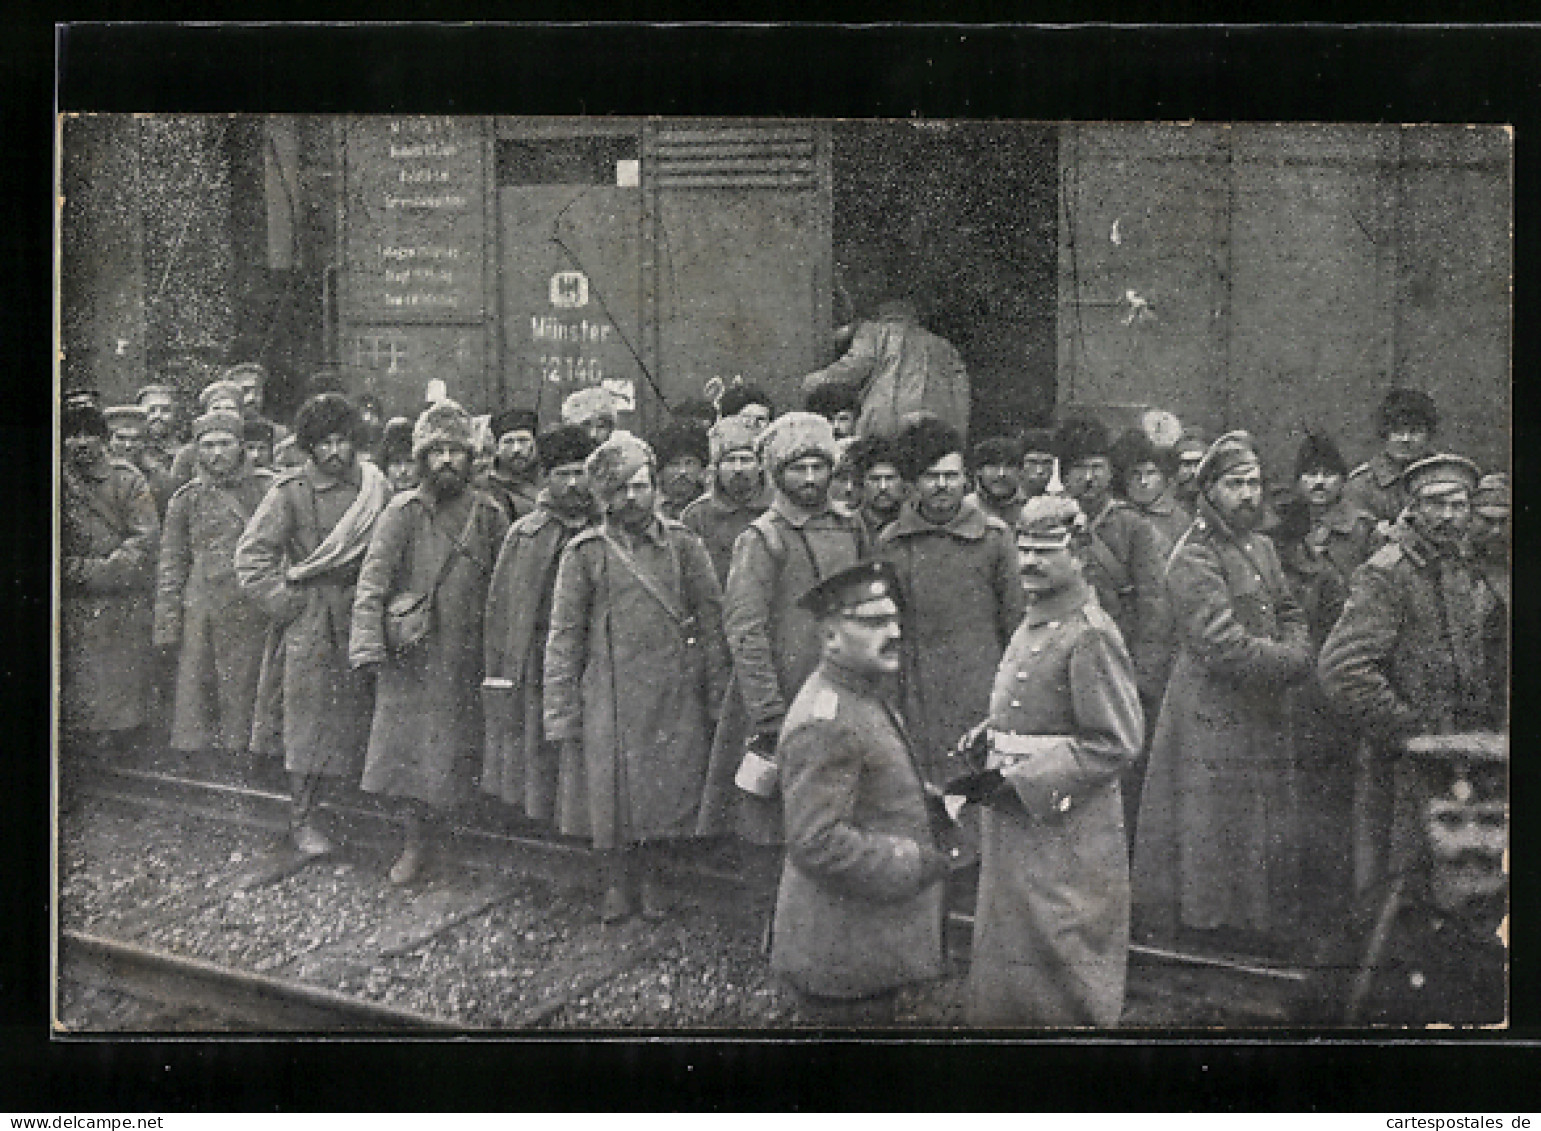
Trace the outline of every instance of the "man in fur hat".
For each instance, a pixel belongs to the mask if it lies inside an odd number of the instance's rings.
[[[208,384],[198,395],[198,406],[201,413],[206,414],[216,411],[232,412],[243,417],[255,415],[246,411],[246,393],[238,382],[222,376]],[[199,466],[198,448],[195,442],[190,442],[177,449],[169,474],[169,482],[172,492],[176,491],[196,474]]]
[[[737,380],[724,391],[719,404],[720,418],[739,417],[757,432],[766,428],[775,416],[775,405],[770,395],[758,387]]]
[[[1024,430],[1021,438],[1022,460],[1021,493],[1023,501],[1047,492],[1054,478],[1057,463],[1054,453],[1053,430],[1034,428]]]
[[[710,446],[707,429],[697,421],[688,419],[674,419],[659,429],[652,443],[658,463],[660,513],[671,519],[680,520],[687,506],[701,497],[705,487],[705,472],[710,459]]]
[[[1406,865],[1417,850],[1420,801],[1416,776],[1410,773],[1401,752],[1409,736],[1498,729],[1502,725],[1506,689],[1500,685],[1488,636],[1499,599],[1472,563],[1467,546],[1472,496],[1479,482],[1477,467],[1463,457],[1441,453],[1412,464],[1403,475],[1411,501],[1391,541],[1371,555],[1353,575],[1347,604],[1321,649],[1317,673],[1330,702],[1364,729],[1371,743],[1360,769],[1355,835],[1357,886],[1362,890]]]
[[[724,625],[733,659],[735,692],[729,696],[715,739],[700,832],[704,835],[735,833],[752,844],[779,845],[783,837],[779,798],[757,796],[738,788],[734,779],[747,747],[770,759],[788,705],[818,661],[819,646],[816,620],[795,601],[816,582],[867,557],[870,546],[859,520],[832,508],[828,495],[837,447],[829,422],[816,414],[792,411],[775,420],[759,435],[758,452],[775,490],[771,504],[736,540],[724,596]],[[761,886],[769,886],[780,862],[771,853],[753,867],[762,867]]]
[[[244,419],[242,427],[242,441],[246,459],[250,466],[271,470],[273,465],[275,444],[277,439],[277,429],[275,423],[262,417]]]
[[[159,529],[153,497],[143,475],[128,463],[108,457],[109,428],[101,409],[88,404],[68,407],[61,412],[60,553],[60,629],[61,729],[65,748],[74,754],[120,754],[128,737],[145,722],[154,568]]]
[[[412,437],[414,422],[406,417],[394,417],[386,422],[382,430],[379,465],[384,471],[394,493],[413,490],[419,485],[418,464],[412,453]]]
[[[538,446],[545,482],[534,511],[512,524],[498,556],[488,594],[484,642],[485,672],[482,692],[487,736],[480,788],[535,821],[552,822],[555,817],[561,746],[543,735],[544,656],[558,565],[562,552],[574,537],[599,521],[584,465],[594,446],[586,431],[575,425],[560,425],[540,435]]]
[[[1382,451],[1349,472],[1345,493],[1352,504],[1375,515],[1377,520],[1388,525],[1395,522],[1409,501],[1403,475],[1408,467],[1428,455],[1439,424],[1438,412],[1431,396],[1419,390],[1398,387],[1388,391],[1377,411],[1377,432],[1383,443]]]
[[[480,708],[486,598],[497,555],[508,529],[508,519],[494,497],[472,485],[473,434],[470,415],[448,398],[425,409],[414,426],[413,453],[419,465],[420,486],[395,496],[381,515],[363,561],[355,593],[348,656],[352,667],[375,670],[375,705],[361,784],[364,791],[395,799],[404,825],[404,848],[389,872],[392,884],[409,885],[420,875],[431,849],[429,830],[449,811],[471,799],[484,736]],[[410,612],[414,603],[426,614],[425,631],[415,639],[395,638],[386,621],[400,612]]]
[[[604,443],[615,429],[618,415],[618,407],[615,395],[601,385],[587,387],[576,391],[566,397],[561,406],[561,423],[584,427],[596,446]]]
[[[933,787],[943,785],[948,773],[946,754],[987,711],[989,691],[1001,654],[1024,614],[1025,601],[1009,527],[968,499],[962,437],[951,426],[932,416],[905,425],[895,441],[896,460],[912,496],[879,538],[878,555],[893,563],[907,604],[903,674],[905,716],[916,742],[916,754],[923,776]]]
[[[1156,725],[1134,846],[1132,879],[1136,920],[1146,935],[1169,945],[1178,942],[1208,950],[1284,957],[1299,940],[1298,873],[1299,837],[1286,711],[1287,689],[1309,678],[1314,658],[1305,621],[1269,539],[1254,531],[1261,515],[1261,467],[1250,435],[1232,431],[1214,442],[1199,470],[1200,512],[1171,555],[1167,578],[1180,646]]]
[[[832,429],[837,439],[844,439],[854,436],[856,420],[861,408],[860,397],[854,389],[847,385],[837,383],[816,387],[806,398],[805,408],[809,412],[823,416],[830,421]]]
[[[707,493],[690,503],[681,515],[681,521],[702,539],[712,559],[719,581],[725,585],[736,539],[769,505],[768,489],[755,444],[760,431],[744,418],[733,416],[720,419],[708,432],[712,477]]]
[[[883,530],[898,518],[903,505],[908,496],[908,487],[898,468],[892,440],[878,435],[857,439],[849,448],[845,457],[860,489],[861,505],[857,513],[870,544],[875,546]]]
[[[541,464],[537,441],[538,419],[534,410],[512,409],[493,416],[489,425],[495,446],[491,465],[480,484],[500,503],[511,523],[534,511],[540,490],[539,475]]]
[[[161,541],[153,641],[162,648],[179,649],[171,737],[172,749],[187,752],[213,752],[227,759],[245,761],[252,739],[255,706],[268,622],[266,612],[239,587],[234,564],[235,549],[246,526],[276,478],[272,473],[248,463],[242,443],[242,420],[237,414],[222,409],[199,417],[193,425],[193,440],[199,454],[199,472],[170,499]]]
[[[657,919],[668,912],[658,842],[695,836],[715,717],[728,681],[729,659],[723,636],[721,593],[706,548],[691,531],[656,512],[656,463],[650,447],[629,433],[617,432],[589,456],[586,465],[590,485],[604,512],[603,523],[572,538],[558,565],[545,661],[545,735],[562,744],[558,827],[563,834],[588,837],[601,855],[604,892],[600,915],[606,922],[622,919],[638,906],[644,917]]]
[[[1113,470],[1112,494],[1127,502],[1151,523],[1160,537],[1163,559],[1192,522],[1192,511],[1177,501],[1170,489],[1176,460],[1173,450],[1157,448],[1143,429],[1135,428],[1122,433],[1109,452]]]
[[[974,445],[969,457],[969,468],[975,486],[968,499],[989,515],[1012,527],[1025,497],[1022,491],[1022,464],[1023,454],[1020,441],[1010,436],[997,436],[984,439]]]
[[[234,564],[242,590],[260,604],[274,622],[263,672],[252,748],[265,753],[276,747],[274,713],[281,713],[282,748],[291,788],[291,831],[296,848],[306,856],[321,856],[333,848],[318,824],[318,793],[323,780],[357,781],[370,719],[371,693],[367,678],[349,669],[348,653],[355,585],[376,522],[391,496],[383,473],[357,455],[362,426],[355,408],[341,394],[327,393],[309,398],[295,418],[296,446],[308,456],[304,465],[281,475],[263,499],[237,544]]]

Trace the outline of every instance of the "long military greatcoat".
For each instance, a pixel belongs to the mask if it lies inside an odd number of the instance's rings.
[[[396,495],[379,518],[359,575],[353,610],[348,660],[356,667],[378,663],[373,717],[361,786],[367,792],[414,799],[442,809],[467,801],[473,792],[483,739],[480,690],[483,667],[483,627],[489,583],[509,522],[500,504],[491,495],[472,487],[442,502],[423,487]],[[417,646],[396,654],[387,649],[384,611],[391,598],[401,593],[426,594],[433,588],[429,633]]]
[[[558,741],[581,738],[581,760],[562,760],[558,805],[559,828],[564,834],[589,836],[597,849],[695,834],[712,734],[712,717],[727,685],[729,660],[722,632],[722,600],[710,559],[700,539],[676,522],[662,518],[636,538],[613,526],[603,531],[622,546],[651,585],[643,583],[598,529],[589,529],[571,540],[558,567],[545,660],[544,718],[547,738]],[[671,611],[653,590],[667,597]]]
[[[1094,547],[1087,560],[1086,577],[1096,590],[1101,606],[1116,622],[1136,667],[1141,689],[1148,702],[1158,702],[1164,690],[1174,651],[1172,624],[1165,583],[1166,564],[1170,549],[1152,521],[1126,500],[1112,498],[1094,515],[1087,515],[1092,536],[1105,550]]]
[[[1230,928],[1286,937],[1295,923],[1298,836],[1293,759],[1287,724],[1287,690],[1310,675],[1312,660],[1304,618],[1286,582],[1272,544],[1265,535],[1232,532],[1202,497],[1195,523],[1173,551],[1166,584],[1175,615],[1179,649],[1154,735],[1135,845],[1132,880],[1136,923],[1169,940],[1178,928]]]
[[[1350,472],[1344,487],[1343,500],[1357,509],[1368,511],[1379,521],[1389,523],[1397,520],[1408,501],[1402,467],[1392,461],[1384,452],[1380,452],[1365,463],[1356,467]]]
[[[1421,856],[1423,781],[1401,762],[1401,744],[1409,736],[1491,729],[1501,726],[1505,690],[1490,669],[1490,637],[1497,598],[1465,557],[1445,555],[1406,525],[1399,525],[1395,539],[1374,553],[1353,575],[1347,604],[1321,650],[1317,672],[1330,703],[1365,729],[1371,743],[1361,763],[1355,814],[1356,874],[1361,890]]]
[[[168,505],[161,544],[153,635],[156,645],[180,647],[171,740],[174,749],[243,751],[250,745],[259,676],[265,649],[268,618],[260,606],[240,589],[234,562],[236,546],[247,524],[276,478],[270,471],[244,465],[225,482],[200,474],[177,491]]]
[[[265,658],[262,684],[281,687],[281,694],[260,699],[252,748],[267,749],[259,737],[276,725],[264,713],[279,708],[285,766],[290,772],[356,779],[361,769],[372,708],[372,691],[368,677],[349,668],[347,655],[358,563],[341,566],[300,584],[287,581],[285,568],[308,557],[337,524],[360,493],[361,472],[357,464],[349,476],[332,482],[323,481],[310,461],[280,476],[262,501],[236,547],[235,566],[242,590],[256,600],[274,621],[273,644]]]
[[[733,662],[733,689],[727,696],[713,741],[707,784],[701,810],[700,835],[735,834],[757,844],[780,844],[783,838],[780,798],[763,799],[741,791],[733,781],[750,734],[775,734],[780,727],[789,704],[820,659],[818,621],[795,603],[814,583],[852,565],[868,555],[869,544],[858,518],[829,508],[810,514],[778,494],[770,507],[737,538],[724,597],[724,626]]]
[[[894,562],[906,601],[903,642],[905,713],[923,775],[934,785],[943,785],[950,771],[945,759],[962,735],[986,716],[990,687],[1003,650],[1022,619],[1025,603],[1012,537],[1005,525],[968,501],[948,524],[938,527],[920,515],[913,502],[906,502],[898,520],[881,535],[878,554]]]
[[[154,501],[142,473],[125,462],[105,459],[95,470],[82,473],[70,467],[63,470],[61,504],[61,638],[62,723],[68,731],[125,731],[144,723],[158,526]]]
[[[987,806],[983,814],[981,868],[968,989],[968,1020],[978,1026],[1114,1026],[1122,1012],[1129,933],[1129,875],[1119,776],[1143,748],[1144,721],[1131,661],[1116,626],[1082,583],[1030,606],[1006,649],[990,695],[989,722],[996,741],[989,765],[1000,769],[1011,791],[1004,804]]]
[[[927,881],[939,856],[932,839],[920,775],[896,712],[884,701],[886,683],[825,660],[802,687],[788,711],[778,745],[778,768],[785,801],[787,850],[775,910],[771,965],[802,992],[826,997],[860,998],[941,975],[941,883]]]
[[[692,501],[681,515],[681,522],[700,537],[706,546],[721,584],[726,585],[736,539],[756,517],[764,513],[770,502],[769,494],[763,490],[746,504],[740,505],[724,495],[714,479],[706,494]]]
[[[548,509],[544,504],[512,525],[500,551],[489,591],[484,635],[485,677],[490,681],[510,681],[512,687],[489,687],[484,696],[486,735],[481,788],[535,820],[550,821],[555,817],[560,750],[544,738],[542,708],[545,649],[559,557],[571,539],[594,521],[592,514],[572,519]]]

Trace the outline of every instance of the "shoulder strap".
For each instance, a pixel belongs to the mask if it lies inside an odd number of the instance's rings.
[[[1096,531],[1091,533],[1090,552],[1102,569],[1107,573],[1115,591],[1124,592],[1132,587],[1132,582],[1124,565],[1113,553]]]
[[[459,537],[450,534],[451,548],[443,560],[427,593],[430,603],[444,579],[457,553],[463,556],[484,573],[489,572],[488,567],[466,548],[465,541],[470,537],[480,505],[480,497],[473,497],[465,525]],[[430,514],[429,519],[429,526],[435,528]]]
[[[689,635],[694,621],[678,607],[672,596],[666,594],[656,581],[641,568],[629,552],[605,530],[601,529],[600,536],[615,555],[617,559],[658,603],[675,623]],[[680,576],[681,570],[677,548],[667,536],[665,540],[668,547],[676,576]]]

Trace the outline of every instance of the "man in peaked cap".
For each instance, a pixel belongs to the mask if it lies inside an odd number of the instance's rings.
[[[375,671],[375,704],[361,783],[363,791],[392,798],[404,825],[403,851],[389,872],[392,883],[405,886],[417,879],[433,847],[430,833],[450,811],[474,797],[474,777],[484,737],[479,707],[483,671],[483,625],[489,584],[509,519],[492,496],[472,484],[473,432],[469,413],[447,398],[424,410],[414,426],[412,451],[419,464],[419,487],[394,496],[380,517],[363,561],[354,597],[348,652],[350,666]],[[426,634],[408,646],[392,640],[386,621],[395,609],[414,600],[428,607]]]
[[[653,446],[658,463],[660,513],[678,521],[687,507],[701,496],[705,488],[705,473],[710,460],[710,443],[707,428],[697,420],[676,418],[659,429],[653,440]]]
[[[561,423],[584,427],[596,445],[603,444],[615,429],[618,415],[618,406],[616,396],[600,384],[580,389],[567,396],[561,405]]]
[[[484,694],[486,741],[481,788],[531,819],[550,823],[556,818],[561,746],[543,735],[544,652],[560,555],[573,538],[599,520],[584,466],[594,447],[585,430],[575,425],[557,425],[537,438],[545,483],[533,512],[513,523],[498,556],[487,600]]]
[[[239,588],[234,565],[235,550],[246,525],[276,478],[270,471],[252,466],[242,445],[242,420],[238,414],[222,410],[200,416],[193,424],[193,441],[199,453],[199,473],[173,495],[167,509],[160,550],[153,640],[158,647],[177,650],[175,702],[170,735],[172,749],[194,754],[211,753],[245,771],[255,768],[245,764],[250,746],[268,619],[262,608]]]
[[[320,857],[333,849],[319,825],[319,794],[323,781],[358,781],[371,715],[371,696],[368,678],[348,667],[348,650],[356,582],[375,525],[391,496],[390,485],[375,465],[358,457],[363,430],[356,408],[338,393],[324,393],[305,401],[295,419],[295,445],[307,457],[304,465],[281,474],[257,508],[235,548],[235,569],[243,592],[260,604],[274,623],[262,673],[252,750],[263,754],[282,750],[291,790],[291,833],[296,850],[308,857]]]
[[[1439,424],[1438,412],[1431,396],[1419,390],[1393,387],[1386,395],[1377,411],[1377,432],[1383,443],[1382,450],[1365,463],[1354,468],[1349,474],[1345,492],[1351,503],[1375,515],[1378,521],[1389,524],[1395,522],[1410,498],[1403,477],[1408,468],[1428,455]]]
[[[737,787],[735,777],[747,749],[769,759],[788,705],[818,661],[818,641],[813,617],[794,602],[816,582],[864,558],[870,548],[859,520],[832,507],[828,493],[838,448],[829,422],[816,414],[792,411],[773,421],[759,436],[757,451],[775,490],[769,508],[749,524],[736,540],[724,595],[724,625],[734,664],[734,690],[729,696],[716,734],[702,815],[701,835],[736,834],[754,844],[772,846],[782,843],[780,799],[756,796]],[[751,881],[746,892],[770,885],[775,871],[774,853],[764,852],[757,865],[763,885]]]
[[[729,659],[723,638],[720,588],[704,544],[681,524],[656,513],[656,461],[650,446],[628,432],[617,431],[587,458],[587,476],[603,514],[602,524],[576,535],[563,553],[557,572],[545,658],[544,714],[546,735],[562,744],[558,822],[562,834],[589,838],[598,855],[604,892],[599,914],[608,923],[637,910],[653,920],[669,913],[660,844],[695,835],[715,720],[728,681]]]
[[[790,702],[777,744],[776,759],[785,807],[787,851],[776,900],[771,965],[798,993],[802,1023],[838,1027],[892,1023],[895,990],[905,985],[941,976],[941,880],[949,871],[949,859],[934,843],[921,773],[900,715],[886,697],[889,682],[900,666],[901,596],[897,574],[887,562],[866,562],[835,572],[799,595],[796,607],[815,623],[819,646],[818,665]]]
[[[1179,649],[1156,724],[1135,839],[1132,880],[1136,924],[1159,942],[1258,955],[1290,955],[1298,944],[1298,831],[1291,822],[1295,802],[1284,690],[1309,678],[1314,657],[1305,620],[1268,537],[1255,531],[1261,512],[1261,467],[1249,434],[1232,431],[1213,442],[1198,470],[1199,508],[1194,522],[1173,550],[1166,575]]]
[[[1503,723],[1506,694],[1491,638],[1501,600],[1471,561],[1467,545],[1472,495],[1479,483],[1478,468],[1463,457],[1441,453],[1410,465],[1404,475],[1410,501],[1391,538],[1354,573],[1347,603],[1321,650],[1317,673],[1330,702],[1362,727],[1369,740],[1358,770],[1359,819],[1356,823],[1356,886],[1362,891],[1406,866],[1418,853],[1420,785],[1401,753],[1409,737],[1498,729]]]
[[[704,541],[720,580],[725,585],[736,539],[770,504],[769,490],[756,446],[759,430],[742,417],[730,416],[717,421],[707,433],[712,477],[705,494],[687,505],[680,520]]]
[[[1332,960],[1324,963],[1305,996],[1303,1023],[1360,1026],[1499,1026],[1507,1020],[1508,812],[1508,742],[1504,735],[1479,732],[1412,739],[1403,756],[1420,787],[1421,863],[1385,879],[1360,899],[1357,909],[1338,930]]]
[[[535,509],[540,487],[539,479],[540,461],[537,436],[538,418],[534,411],[525,409],[510,409],[491,417],[490,428],[495,446],[491,464],[480,485],[500,503],[511,523],[530,513]]]
[[[1129,927],[1128,853],[1122,822],[1121,777],[1143,747],[1144,718],[1131,661],[1114,621],[1101,609],[1083,571],[1089,542],[1085,518],[1073,499],[1042,494],[1023,504],[1015,531],[1015,559],[1029,604],[994,674],[984,729],[983,765],[967,741],[959,746],[975,772],[962,796],[984,805],[980,880],[967,999],[970,1024],[993,1026],[1114,1026],[1123,1006]]]

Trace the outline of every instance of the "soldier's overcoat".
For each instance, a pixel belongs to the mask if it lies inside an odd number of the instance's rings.
[[[361,786],[367,792],[414,799],[443,809],[470,799],[479,768],[483,737],[480,688],[483,670],[483,629],[488,589],[497,553],[508,530],[508,518],[494,497],[473,487],[442,502],[422,487],[395,496],[378,520],[357,581],[348,656],[354,667],[378,663],[373,717]],[[385,609],[391,598],[401,593],[426,594],[433,593],[429,634],[415,647],[396,653],[388,649],[385,634]]]
[[[144,724],[155,565],[159,529],[153,497],[143,475],[125,461],[105,460],[94,472],[63,471],[61,487],[61,663],[62,723],[67,730],[124,732]]]
[[[1000,769],[1012,792],[1004,804],[987,806],[983,815],[981,868],[968,987],[968,1020],[981,1026],[1116,1026],[1124,999],[1130,911],[1128,855],[1119,778],[1143,747],[1144,723],[1133,666],[1117,628],[1087,585],[1079,585],[1031,606],[1005,651],[990,695],[989,722],[998,744],[989,766]]]
[[[1179,648],[1153,739],[1133,858],[1133,894],[1137,924],[1167,939],[1179,928],[1229,928],[1278,936],[1294,928],[1298,841],[1293,755],[1287,722],[1288,689],[1309,676],[1312,660],[1304,617],[1286,582],[1273,545],[1265,535],[1232,532],[1202,497],[1195,522],[1174,550],[1167,573],[1167,589],[1175,616]]]
[[[861,998],[941,975],[941,883],[927,881],[927,858],[936,859],[920,774],[896,712],[884,700],[884,682],[825,661],[806,681],[790,707],[779,739],[777,761],[785,801],[787,850],[775,910],[771,965],[801,991],[825,997]]]
[[[916,753],[923,775],[934,785],[945,784],[947,755],[964,733],[986,716],[990,689],[1002,653],[1021,620],[1025,603],[1012,536],[1006,525],[969,501],[950,522],[940,527],[925,520],[910,501],[880,538],[878,554],[894,563],[906,601],[903,641],[905,718],[917,746]]]
[[[660,838],[692,836],[695,832],[710,748],[714,710],[725,690],[730,665],[722,631],[721,595],[710,560],[699,538],[676,522],[660,517],[643,535],[632,537],[615,527],[606,531],[671,601],[672,613],[620,558],[599,529],[588,529],[571,540],[559,562],[546,650],[544,712],[546,736],[555,741],[581,738],[581,758],[562,759],[557,820],[562,833],[591,837],[596,848],[605,849]]]
[[[153,637],[156,645],[180,647],[171,740],[175,749],[243,751],[250,745],[259,675],[265,650],[268,617],[257,603],[241,591],[235,569],[235,549],[243,531],[276,478],[270,471],[245,465],[225,482],[200,474],[181,487],[168,503],[160,550]]]

